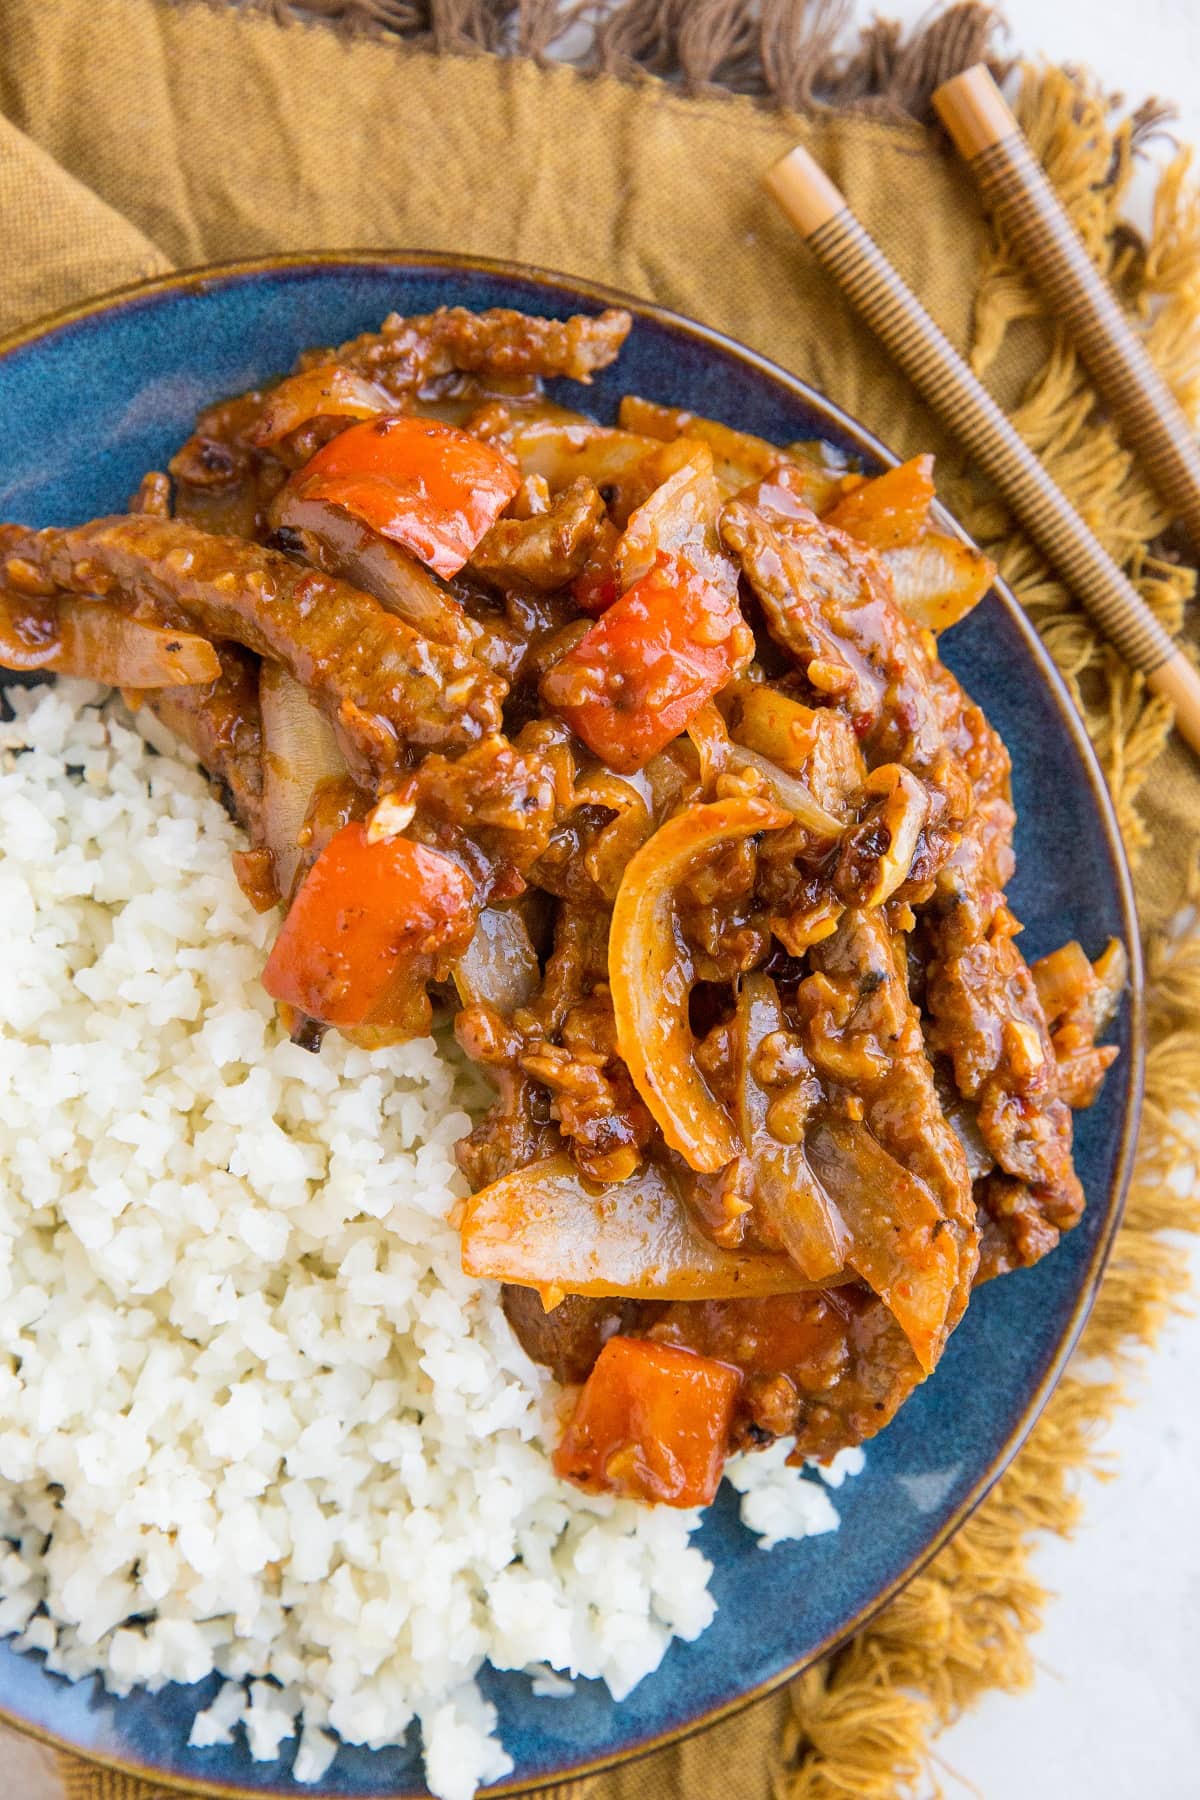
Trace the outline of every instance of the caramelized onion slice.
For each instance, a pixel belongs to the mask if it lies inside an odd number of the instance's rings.
[[[919,777],[901,764],[891,763],[872,769],[863,787],[869,803],[865,816],[847,836],[841,859],[851,886],[837,891],[866,909],[882,905],[907,879],[929,811],[929,794]]]
[[[1113,937],[1093,966],[1096,987],[1091,999],[1092,1024],[1095,1031],[1103,1030],[1112,1019],[1129,977],[1129,957],[1122,941]]]
[[[584,768],[574,782],[574,795],[577,803],[604,806],[620,814],[637,810],[649,820],[654,810],[654,795],[645,769],[619,774],[597,762]]]
[[[217,654],[209,640],[188,632],[163,629],[131,619],[110,603],[88,598],[64,598],[58,601],[0,592],[0,667],[29,672],[44,669],[129,689],[155,689],[211,683],[222,674]]]
[[[1066,1013],[1078,1007],[1090,994],[1094,985],[1094,974],[1092,965],[1078,940],[1070,940],[1030,965],[1031,974],[1048,1024],[1053,1025]]]
[[[735,771],[756,773],[770,797],[789,812],[795,821],[818,836],[834,839],[841,834],[846,821],[844,811],[840,817],[822,806],[803,782],[757,752],[736,744],[731,744],[726,765]]]
[[[754,1061],[765,1039],[786,1028],[786,1020],[774,981],[758,972],[742,979],[733,1031],[737,1065],[737,1105],[739,1129],[748,1152],[752,1171],[754,1202],[801,1273],[814,1282],[826,1281],[844,1269],[847,1257],[847,1231],[838,1210],[812,1175],[801,1144],[783,1144],[768,1128],[769,1095],[754,1077]]]
[[[651,1164],[625,1182],[598,1186],[587,1183],[564,1153],[520,1169],[487,1186],[466,1202],[462,1226],[463,1269],[468,1275],[564,1293],[682,1301],[760,1296],[804,1290],[812,1286],[785,1255],[724,1250],[702,1235],[666,1174]]]
[[[699,707],[688,722],[686,731],[699,761],[701,790],[704,796],[709,798],[713,793],[717,777],[729,766],[730,740],[723,716],[713,700],[709,700]]]
[[[1072,940],[1031,964],[1031,972],[1048,1024],[1054,1025],[1067,1014],[1077,1014],[1086,1020],[1094,1034],[1104,1028],[1111,1018],[1128,977],[1128,956],[1122,943],[1115,938],[1110,940],[1100,958],[1092,965],[1078,941]]]
[[[630,479],[649,455],[661,447],[655,438],[601,425],[583,415],[567,411],[548,402],[533,408],[514,408],[492,440],[502,445],[515,460],[523,476],[541,475],[555,492],[583,476],[601,488]]]
[[[263,734],[263,818],[265,842],[272,855],[276,885],[286,905],[304,853],[298,841],[316,788],[322,781],[344,777],[347,769],[330,724],[312,703],[307,690],[279,665],[265,661],[260,668],[259,693]]]
[[[842,482],[839,471],[830,468],[819,457],[798,444],[780,448],[762,439],[686,410],[661,405],[635,396],[624,396],[620,402],[619,419],[621,427],[668,441],[683,437],[704,441],[713,452],[715,476],[725,494],[732,494],[767,476],[782,463],[789,463],[804,474],[808,501],[819,512],[841,493]]]
[[[580,806],[597,805],[610,809],[616,816],[596,834],[582,855],[584,867],[611,906],[614,901],[626,866],[654,830],[655,798],[645,769],[621,776],[598,763],[574,783],[574,801]]]
[[[644,474],[653,484],[646,498],[633,511],[614,551],[614,562],[619,590],[623,593],[665,557],[681,559],[722,594],[732,599],[737,594],[737,570],[723,548],[717,528],[722,499],[713,471],[713,455],[708,445],[685,438],[662,446],[644,465]]]
[[[764,684],[741,682],[732,696],[730,706],[730,734],[740,744],[801,781],[817,805],[844,823],[859,801],[867,771],[850,720],[828,707],[812,709]]]
[[[315,366],[283,379],[267,396],[260,417],[249,434],[255,444],[262,447],[272,446],[295,429],[317,417],[336,416],[359,420],[396,410],[396,402],[387,392],[363,375],[342,365],[332,362]]]
[[[729,1114],[710,1092],[695,1061],[689,1020],[690,960],[679,939],[674,912],[674,895],[701,857],[721,844],[790,825],[793,816],[763,800],[746,796],[692,807],[663,824],[630,861],[618,890],[610,929],[608,965],[619,1049],[636,1087],[669,1144],[696,1171],[714,1174],[743,1149]]]
[[[747,747],[758,752],[791,774],[802,775],[810,763],[820,724],[818,712],[768,684],[743,681],[730,690],[727,708],[732,736]]]
[[[539,962],[521,913],[510,907],[486,907],[480,914],[473,938],[453,969],[454,984],[464,1005],[487,1003],[505,1015],[528,1003],[536,993],[541,977]]]
[[[913,544],[886,552],[881,559],[891,574],[895,599],[901,611],[915,623],[937,633],[960,621],[981,600],[995,579],[996,567],[981,551],[951,536],[930,532]]]
[[[850,1233],[847,1261],[891,1311],[926,1373],[934,1368],[946,1340],[948,1317],[959,1277],[958,1243],[925,1183],[895,1160],[860,1122],[822,1120],[807,1131],[805,1146],[810,1167],[840,1212]]]

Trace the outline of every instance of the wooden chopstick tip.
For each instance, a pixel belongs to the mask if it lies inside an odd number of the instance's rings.
[[[1181,646],[1171,657],[1148,674],[1147,681],[1154,691],[1168,700],[1174,709],[1176,728],[1196,752],[1200,755],[1200,672]]]
[[[831,218],[848,209],[845,198],[808,150],[799,144],[767,170],[762,183],[802,236],[809,237]]]
[[[1018,133],[1018,123],[986,64],[981,62],[967,69],[939,86],[932,94],[932,103],[960,154],[969,161],[997,143]]]

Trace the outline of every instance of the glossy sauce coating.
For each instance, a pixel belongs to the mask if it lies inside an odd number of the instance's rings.
[[[284,911],[264,977],[296,1042],[315,1050],[329,1028],[374,1045],[420,1034],[451,1013],[459,1047],[491,1076],[495,1102],[457,1149],[471,1191],[460,1222],[466,1272],[506,1283],[505,1312],[527,1351],[581,1391],[555,1464],[569,1479],[660,1504],[705,1504],[729,1449],[794,1438],[794,1454],[825,1457],[878,1431],[936,1363],[980,1279],[1038,1260],[1081,1215],[1070,1110],[1093,1100],[1113,1052],[1098,1041],[1125,980],[1122,948],[1068,945],[1029,968],[1007,900],[1014,823],[1005,746],[939,659],[934,633],[975,604],[992,573],[985,557],[931,531],[932,459],[920,457],[874,480],[683,410],[628,395],[612,428],[545,398],[542,377],[588,378],[617,354],[630,320],[616,311],[559,321],[445,309],[304,354],[281,383],[210,406],[164,473],[149,471],[125,516],[47,533],[0,526],[1,601],[11,661],[62,657],[147,678],[136,693],[197,752],[250,836],[238,873],[256,907]]]

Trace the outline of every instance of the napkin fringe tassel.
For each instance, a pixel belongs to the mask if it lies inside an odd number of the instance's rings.
[[[650,77],[671,81],[688,93],[730,92],[754,96],[794,111],[840,108],[927,119],[932,89],[957,72],[984,59],[999,73],[1007,67],[995,48],[1004,26],[1000,13],[982,0],[956,0],[906,32],[897,22],[878,18],[853,32],[854,0],[765,0],[753,9],[743,0],[543,0],[243,0],[239,10],[266,14],[278,22],[322,23],[355,35],[399,38],[415,48],[450,54],[486,53],[571,61],[586,71],[633,81]]]

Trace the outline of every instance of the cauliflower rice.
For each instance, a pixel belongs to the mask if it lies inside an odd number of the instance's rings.
[[[526,1357],[508,1328],[494,1287],[464,1278],[449,1213],[462,1189],[452,1154],[478,1093],[469,1074],[432,1039],[368,1055],[332,1034],[317,1057],[288,1042],[258,981],[271,926],[244,901],[229,864],[240,837],[196,768],[88,683],[12,691],[0,799],[0,1397],[0,1631],[73,1680],[97,1672],[111,1692],[226,1678],[191,1730],[196,1747],[230,1742],[243,1729],[253,1758],[288,1757],[297,1782],[319,1781],[342,1740],[377,1747],[398,1743],[417,1720],[432,1793],[459,1800],[513,1767],[473,1677],[483,1663],[532,1671],[536,1692],[570,1691],[552,1672],[603,1678],[617,1701],[658,1665],[673,1637],[695,1638],[713,1618],[708,1562],[688,1541],[702,1515],[583,1494],[552,1474],[556,1383]],[[837,1527],[826,1488],[785,1465],[780,1446],[729,1464],[744,1523],[769,1545]],[[825,1472],[833,1484],[863,1463],[856,1450]]]

